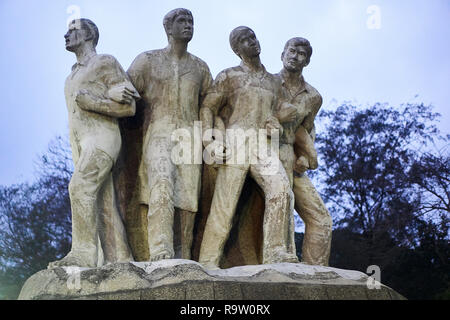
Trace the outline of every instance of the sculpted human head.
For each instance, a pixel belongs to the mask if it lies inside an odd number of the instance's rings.
[[[300,72],[305,67],[309,64],[312,53],[312,48],[309,41],[307,39],[299,37],[295,37],[287,41],[282,54],[281,57],[282,62],[285,69],[291,72]]]
[[[187,9],[182,8],[178,8],[173,10],[166,14],[164,18],[163,23],[168,39],[172,39],[176,40],[189,42],[193,38],[194,24],[192,12]]]
[[[232,49],[240,58],[245,57],[251,58],[259,56],[261,51],[260,45],[258,40],[253,30],[245,26],[241,26],[236,28],[231,32],[229,40]]]
[[[66,50],[74,52],[81,46],[85,44],[90,42],[94,48],[97,46],[99,38],[99,32],[97,26],[91,20],[82,18],[74,20],[70,23],[68,31],[65,35],[66,45]]]

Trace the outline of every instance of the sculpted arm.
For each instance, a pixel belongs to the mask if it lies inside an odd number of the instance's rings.
[[[112,117],[118,118],[125,117],[129,117],[134,115],[136,110],[135,99],[122,103],[117,102],[107,98],[94,95],[93,93],[87,90],[80,90],[77,95],[76,100],[79,107],[84,110],[106,115]]]
[[[215,128],[214,127],[214,120],[219,111],[226,103],[226,99],[225,82],[226,78],[223,73],[219,74],[216,80],[210,88],[207,93],[204,97],[201,106],[199,116],[202,123],[203,129],[205,134],[204,137],[204,145],[206,146],[213,141],[213,134],[211,129]]]
[[[294,149],[295,154],[297,158],[294,170],[299,173],[304,173],[307,169],[314,170],[318,168],[317,152],[315,148],[313,139],[307,131],[305,127],[300,126],[296,132],[295,138]]]
[[[309,102],[311,110],[311,111],[305,118],[302,124],[303,127],[311,134],[313,130],[314,126],[314,121],[322,105],[323,101],[323,100],[321,96],[317,91],[316,95],[313,96]]]
[[[322,98],[319,93],[315,94],[310,100],[305,103],[309,105],[311,112],[306,117],[296,132],[294,147],[294,149],[297,159],[295,166],[295,170],[300,173],[302,173],[309,169],[313,170],[317,169],[318,165],[317,152],[314,145],[315,137],[315,129],[314,120],[322,104]]]
[[[146,87],[145,75],[149,73],[150,67],[149,61],[145,53],[143,53],[136,57],[127,71],[127,74],[131,82],[131,83],[140,95],[143,95]]]
[[[219,109],[223,106],[223,102],[224,98],[221,94],[213,93],[209,93],[203,101],[200,111],[200,120],[202,123],[203,129],[205,133],[204,138],[204,142],[205,146],[212,142],[213,138],[212,139],[213,133],[211,129],[215,128],[214,127],[214,119]]]
[[[76,100],[80,108],[84,110],[98,113],[117,118],[133,116],[136,110],[135,99],[141,98],[129,80],[125,72],[117,61],[111,56],[103,56],[95,67],[95,71],[100,75],[97,83],[93,84],[90,90],[84,89],[79,91],[77,95]]]

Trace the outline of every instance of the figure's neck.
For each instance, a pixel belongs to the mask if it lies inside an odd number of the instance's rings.
[[[298,71],[294,71],[292,72],[285,69],[281,70],[281,74],[284,80],[286,85],[290,88],[298,88],[304,85],[304,79],[302,74],[302,70]]]
[[[169,42],[169,43],[166,49],[169,53],[171,55],[178,59],[182,58],[187,54],[188,42],[184,41],[178,41],[171,38],[170,37]]]
[[[260,59],[260,57],[259,55],[255,57],[248,57],[242,56],[241,58],[244,65],[253,71],[257,72],[263,70],[263,66]]]
[[[78,48],[75,52],[77,60],[77,63],[81,64],[86,62],[91,57],[96,54],[96,51],[94,47],[93,46],[86,43]]]

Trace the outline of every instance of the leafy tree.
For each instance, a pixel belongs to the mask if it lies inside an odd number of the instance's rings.
[[[323,198],[327,202],[337,227],[333,234],[331,264],[336,267],[360,270],[364,272],[369,265],[379,265],[384,275],[384,282],[408,297],[417,298],[416,291],[422,290],[422,298],[435,296],[439,290],[450,287],[449,279],[441,276],[445,272],[450,273],[448,262],[448,226],[449,200],[448,184],[449,172],[449,156],[443,152],[435,154],[430,153],[430,147],[439,142],[448,143],[449,137],[441,137],[436,125],[439,114],[432,112],[432,107],[421,104],[408,104],[398,108],[383,104],[376,104],[368,108],[361,108],[345,102],[334,111],[323,111],[318,118],[326,125],[323,133],[317,137],[318,153],[324,158],[315,179],[323,186]],[[400,273],[411,273],[412,269],[404,263],[408,260],[420,258],[424,260],[414,271],[413,277],[425,279],[427,273],[434,269],[440,274],[436,277],[443,281],[439,287],[436,283],[426,290],[409,288],[407,283],[394,280],[401,278]],[[430,267],[437,262],[440,268]],[[422,255],[426,247],[429,252]]]
[[[23,283],[31,275],[47,267],[48,262],[59,259],[70,250],[71,236],[71,217],[70,202],[67,187],[71,176],[72,166],[68,144],[65,139],[58,137],[49,144],[48,152],[42,155],[37,163],[38,171],[36,182],[29,184],[25,183],[6,187],[0,186],[0,266],[1,264],[0,274],[0,297],[7,298],[16,298]]]
[[[448,239],[449,223],[448,216],[441,216],[439,221],[421,221],[418,227],[418,231],[417,238],[420,242],[413,248],[398,247],[398,254],[394,256],[392,261],[383,272],[384,281],[400,291],[410,299],[450,299],[450,267],[449,263],[450,251],[450,247]]]
[[[421,205],[420,210],[423,215],[426,215],[431,212],[435,213],[438,212],[444,214],[450,212],[450,155],[439,149],[436,154],[428,153],[430,152],[425,153],[417,160],[413,163],[409,172],[410,181],[416,186],[421,198]],[[448,136],[446,140],[450,140]]]

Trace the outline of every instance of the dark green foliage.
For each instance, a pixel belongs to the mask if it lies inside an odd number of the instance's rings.
[[[6,187],[0,186],[0,263],[1,267],[0,274],[0,298],[16,298],[25,280],[34,273],[46,268],[49,262],[60,258],[70,250],[71,234],[71,217],[70,204],[67,186],[72,172],[70,152],[66,142],[58,136],[49,146],[47,153],[38,160],[38,176],[34,184],[22,184]]]
[[[386,104],[377,104],[369,108],[363,108],[348,104],[344,104],[335,111],[322,112],[319,118],[326,128],[317,140],[318,153],[322,158],[322,162],[315,176],[318,185],[323,186],[323,198],[327,203],[335,222],[330,263],[334,267],[359,270],[365,272],[370,265],[378,265],[381,269],[383,283],[393,288],[410,299],[431,299],[445,296],[445,291],[450,288],[449,239],[449,154],[445,152],[450,138],[440,136],[435,124],[439,115],[432,112],[432,107],[421,104],[408,104],[399,108],[394,108]],[[445,144],[440,151],[431,152],[437,143]]]
[[[295,233],[295,239],[296,250],[296,254],[300,261],[301,261],[302,253],[302,245],[304,237],[304,233]]]

